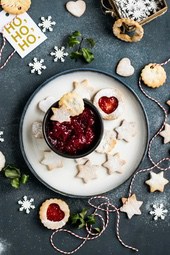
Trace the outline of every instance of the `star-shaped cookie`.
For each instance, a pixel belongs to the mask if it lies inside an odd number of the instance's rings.
[[[158,191],[163,192],[164,190],[164,186],[169,182],[168,180],[164,178],[163,174],[165,173],[162,171],[157,174],[151,171],[150,173],[150,177],[151,177],[149,180],[145,181],[146,184],[150,186],[150,192],[153,192]]]
[[[170,141],[170,125],[166,123],[165,122],[164,130],[160,132],[160,134],[163,138],[164,136],[164,144],[169,143]]]
[[[44,154],[44,158],[41,162],[41,164],[46,165],[48,169],[48,170],[52,170],[56,168],[62,168],[63,166],[63,162],[61,157],[57,155],[53,152],[51,151],[49,152],[45,151]]]
[[[76,177],[80,178],[86,183],[88,183],[90,180],[95,179],[97,178],[97,174],[96,171],[98,170],[99,166],[95,165],[92,165],[90,161],[88,160],[85,164],[81,164],[77,165],[78,173],[76,176]]]
[[[116,134],[114,130],[104,130],[103,138],[102,139],[99,145],[96,150],[99,153],[111,153],[112,149],[116,146],[117,142],[116,139]]]
[[[121,140],[125,140],[126,142],[130,142],[131,138],[135,136],[136,134],[136,126],[134,122],[129,122],[125,120],[123,120],[120,126],[116,128],[115,129],[115,130],[117,133],[118,134],[117,139]]]
[[[123,172],[123,168],[122,167],[126,162],[126,161],[121,159],[119,153],[118,153],[114,155],[113,156],[108,154],[107,157],[107,161],[103,164],[101,165],[104,166],[106,168],[107,168],[109,176],[110,175],[114,173],[114,172],[121,173]]]
[[[132,215],[140,215],[141,213],[140,209],[139,209],[143,203],[143,201],[139,201],[136,199],[136,195],[134,194],[128,198],[122,198],[122,201],[123,205],[120,209],[121,212],[123,212],[127,213],[128,218],[130,219],[134,216]]]
[[[90,85],[88,81],[89,80],[84,80],[80,82],[75,82],[77,81],[73,82],[73,84],[74,88],[72,92],[74,92],[80,96],[81,98],[85,98],[89,100],[91,99],[92,94],[94,90],[95,89],[91,86]]]

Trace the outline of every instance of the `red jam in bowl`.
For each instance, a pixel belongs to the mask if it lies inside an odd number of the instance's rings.
[[[50,120],[48,124],[47,132],[47,136],[48,140],[52,146],[54,148],[61,153],[67,154],[70,155],[75,155],[80,153],[87,149],[87,148],[93,144],[96,138],[96,134],[97,125],[96,116],[94,112],[87,106],[86,106],[84,110],[81,114],[77,116],[71,117],[71,121],[67,122],[63,122],[61,123],[57,121],[54,121]]]

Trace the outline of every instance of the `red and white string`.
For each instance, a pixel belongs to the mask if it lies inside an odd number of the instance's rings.
[[[50,240],[52,245],[55,250],[63,254],[67,255],[72,254],[78,251],[87,241],[96,239],[97,238],[101,236],[106,229],[109,223],[110,213],[117,213],[116,232],[117,237],[120,243],[125,247],[132,250],[137,251],[138,251],[138,249],[134,247],[128,245],[124,243],[120,236],[120,208],[115,207],[106,196],[97,196],[95,197],[90,198],[88,202],[91,207],[95,209],[94,211],[94,215],[98,216],[101,220],[103,224],[102,229],[100,233],[94,235],[91,231],[91,227],[90,229],[86,226],[87,233],[87,237],[83,237],[69,230],[65,229],[60,229],[55,231],[51,236]],[[148,156],[152,164],[153,165],[149,167],[144,169],[139,170],[133,175],[129,188],[129,197],[131,197],[133,188],[134,182],[137,176],[141,173],[149,172],[154,169],[156,168],[160,170],[167,171],[170,167],[170,166],[166,167],[161,167],[161,164],[166,161],[170,162],[170,158],[163,158],[157,162],[155,162],[152,158],[151,153],[151,149],[154,141],[158,136],[164,127],[167,119],[167,112],[165,108],[161,105],[159,101],[147,94],[143,88],[141,82],[141,77],[139,80],[139,87],[143,94],[150,100],[156,103],[164,113],[164,120],[161,126],[154,136],[150,139],[148,147]],[[81,244],[73,250],[71,251],[64,251],[60,249],[54,244],[53,239],[55,235],[60,232],[65,232],[81,240],[83,240]],[[102,199],[106,201],[98,205],[96,205],[93,203],[99,200]],[[161,66],[168,64],[170,61],[170,57],[168,60],[160,64]],[[103,216],[99,213],[102,212],[102,211],[106,213],[106,220],[104,220]],[[105,208],[102,207],[105,206]]]
[[[5,26],[2,30],[2,40],[3,38],[2,46],[0,48],[0,64],[2,60],[2,57],[3,51],[6,45],[6,41],[7,41],[4,35],[4,32]],[[15,54],[16,50],[13,50],[13,51],[7,58],[5,62],[1,65],[0,66],[0,70],[2,70],[8,63],[13,56]],[[15,17],[11,22],[5,25],[6,26],[10,24],[12,21],[13,23],[13,20],[17,17]]]

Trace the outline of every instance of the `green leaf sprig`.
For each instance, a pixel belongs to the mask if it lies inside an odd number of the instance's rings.
[[[84,208],[83,209],[80,213],[76,213],[70,216],[70,223],[79,229],[80,229],[86,226],[86,225],[88,226],[96,224],[96,218],[94,214],[86,215],[88,214],[88,210]],[[100,232],[100,228],[96,228],[97,227],[93,228],[94,232],[95,230],[97,234],[98,233]]]
[[[11,165],[7,165],[7,166],[3,168],[4,173],[5,177],[9,179],[12,187],[16,188],[16,189],[20,187],[21,184],[26,184],[29,178],[29,175],[23,174],[21,174],[20,169],[16,168],[16,167]]]
[[[94,59],[94,55],[91,50],[95,45],[96,44],[94,40],[95,39],[89,38],[84,38],[80,32],[78,31],[74,31],[68,38],[68,39],[67,43],[70,48],[73,48],[73,50],[70,54],[70,58],[75,60],[82,59],[87,63],[91,63]]]

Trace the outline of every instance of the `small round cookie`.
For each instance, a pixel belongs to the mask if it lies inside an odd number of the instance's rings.
[[[149,87],[153,88],[157,88],[161,86],[165,83],[166,79],[166,73],[163,67],[159,64],[153,63],[149,63],[151,64],[146,65],[143,69],[141,73],[141,77],[144,83]]]
[[[68,220],[70,215],[70,211],[68,206],[63,200],[57,199],[51,199],[47,200],[42,204],[40,208],[39,215],[41,221],[43,225],[49,229],[50,229],[54,230],[62,227],[66,224]]]
[[[98,91],[94,98],[93,103],[96,107],[100,113],[103,119],[107,120],[111,120],[116,119],[122,114],[124,108],[122,98],[119,91],[115,89],[110,88],[106,88],[104,89],[100,89],[102,90]]]
[[[30,7],[31,3],[31,0],[1,0],[1,5],[4,10],[5,11],[10,14],[18,15],[23,13],[27,11]]]
[[[61,98],[59,102],[59,107],[63,107],[67,108],[70,112],[70,116],[76,116],[82,113],[84,109],[84,102],[82,98],[77,94],[73,92],[69,92],[71,93],[64,94]]]
[[[141,25],[137,22],[131,19],[127,18],[121,18],[123,19],[119,19],[114,23],[113,28],[113,34],[118,38],[121,40],[128,42],[137,42],[141,40],[143,36],[144,32],[144,31]],[[129,35],[123,32],[124,30],[127,31],[131,30],[130,31],[134,34],[130,35],[129,33]]]

